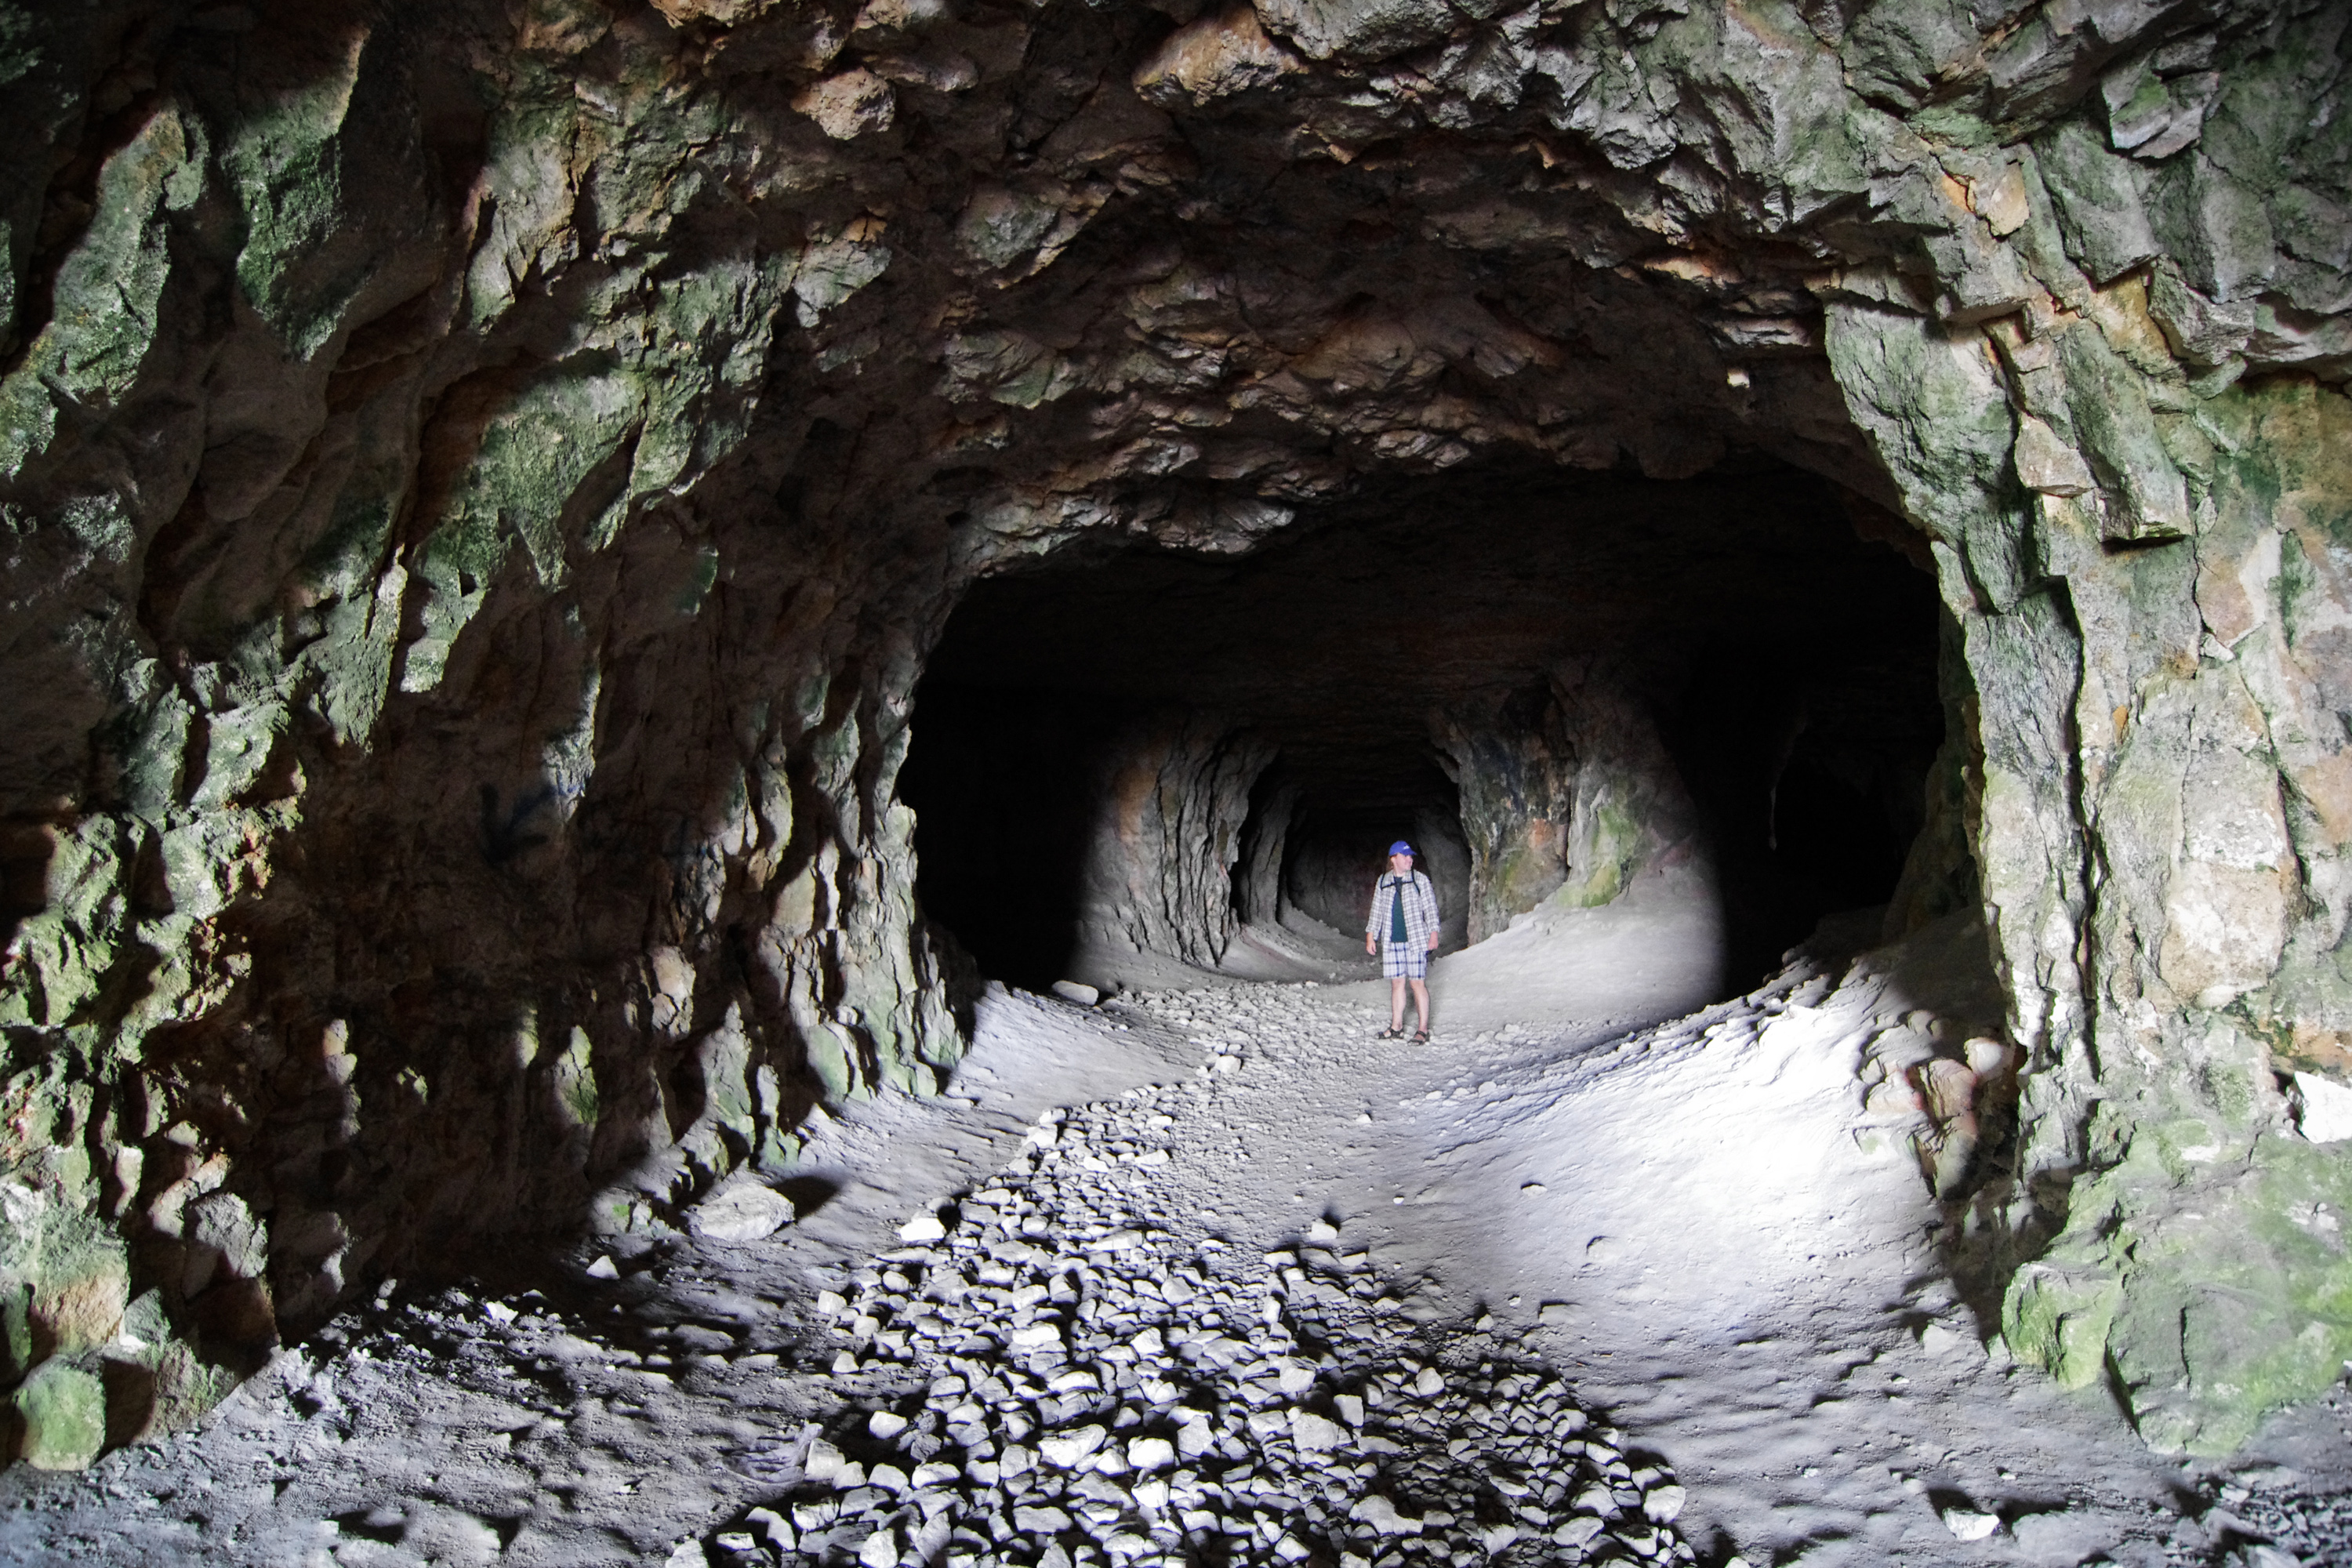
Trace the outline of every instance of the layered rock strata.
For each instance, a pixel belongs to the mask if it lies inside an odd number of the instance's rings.
[[[2332,1379],[2346,1352],[2345,1152],[2301,1138],[2277,1074],[2347,1075],[2343,542],[2352,495],[2343,12],[2326,4],[1472,4],[1274,1],[1224,11],[694,0],[282,5],[113,3],[5,12],[0,500],[5,539],[6,1163],[33,1246],[10,1255],[7,1348],[20,1419],[86,1447],[87,1378],[128,1387],[109,1434],[142,1432],[374,1269],[514,1226],[627,1222],[742,1163],[789,1160],[794,1119],[814,1100],[930,1082],[960,1048],[940,960],[912,900],[911,816],[891,790],[925,648],[965,584],[1084,538],[1238,552],[1371,473],[1439,471],[1507,451],[1672,479],[1748,447],[1835,479],[1925,542],[1955,634],[1960,752],[1945,775],[1972,851],[2022,1077],[2018,1180],[1987,1216],[2013,1265],[2009,1342],[2067,1381],[2109,1380],[2157,1445],[2225,1447],[2266,1407]]]

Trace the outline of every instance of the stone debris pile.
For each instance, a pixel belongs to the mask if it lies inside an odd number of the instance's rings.
[[[2011,1130],[2018,1091],[2016,1050],[2001,1039],[1916,1008],[1895,1019],[1874,1019],[1874,1032],[1863,1048],[1860,1073],[1867,1121],[1907,1141],[1931,1192],[1947,1199],[1962,1196],[1979,1170],[1978,1153],[1999,1145]]]
[[[1194,1085],[1145,1090],[1044,1120],[1014,1168],[946,1212],[919,1214],[900,1230],[904,1242],[818,1301],[840,1336],[830,1370],[857,1407],[827,1427],[800,1434],[795,1486],[711,1542],[717,1562],[1045,1568],[1216,1562],[1341,1567],[1696,1561],[1672,1527],[1684,1490],[1663,1468],[1625,1453],[1622,1434],[1595,1425],[1559,1381],[1496,1336],[1417,1327],[1403,1287],[1383,1279],[1326,1223],[1314,1226],[1298,1247],[1244,1256],[1121,1191],[1121,1165],[1152,1163]]]

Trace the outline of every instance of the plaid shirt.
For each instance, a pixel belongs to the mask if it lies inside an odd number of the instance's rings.
[[[1403,897],[1408,945],[1424,948],[1439,929],[1440,918],[1433,886],[1428,877],[1416,869],[1406,879],[1384,871],[1374,896],[1365,932],[1385,942],[1390,940],[1392,904],[1401,892]]]

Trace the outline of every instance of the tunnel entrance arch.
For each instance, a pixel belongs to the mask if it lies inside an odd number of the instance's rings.
[[[1727,984],[1744,988],[1831,912],[1886,903],[1928,821],[1925,803],[1945,729],[1937,686],[1939,606],[1919,563],[1855,531],[1853,498],[1826,480],[1759,457],[1675,481],[1526,465],[1373,481],[1243,556],[1083,546],[973,586],[949,621],[917,692],[901,795],[916,811],[919,900],[992,975],[1035,987],[1069,973],[1103,980],[1147,952],[1223,967],[1252,930],[1280,929],[1336,958],[1360,942],[1358,906],[1394,837],[1420,842],[1445,898],[1448,948],[1484,939],[1548,900],[1601,906],[1645,874],[1686,868],[1722,905]]]

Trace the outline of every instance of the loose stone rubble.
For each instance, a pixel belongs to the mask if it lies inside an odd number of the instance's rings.
[[[1121,1167],[1166,1163],[1166,1130],[1209,1095],[1199,1083],[1144,1091],[1041,1121],[1020,1163],[944,1215],[919,1213],[900,1231],[908,1244],[856,1273],[853,1291],[819,1297],[842,1342],[832,1373],[877,1389],[844,1419],[802,1435],[799,1487],[715,1542],[733,1561],[855,1562],[870,1568],[942,1560],[951,1567],[1180,1563],[1205,1550],[1235,1563],[1371,1564],[1696,1561],[1672,1526],[1685,1492],[1663,1466],[1627,1455],[1623,1433],[1594,1424],[1560,1383],[1504,1338],[1416,1328],[1402,1286],[1321,1222],[1298,1247],[1243,1258],[1212,1237],[1196,1239],[1117,1180]]]

